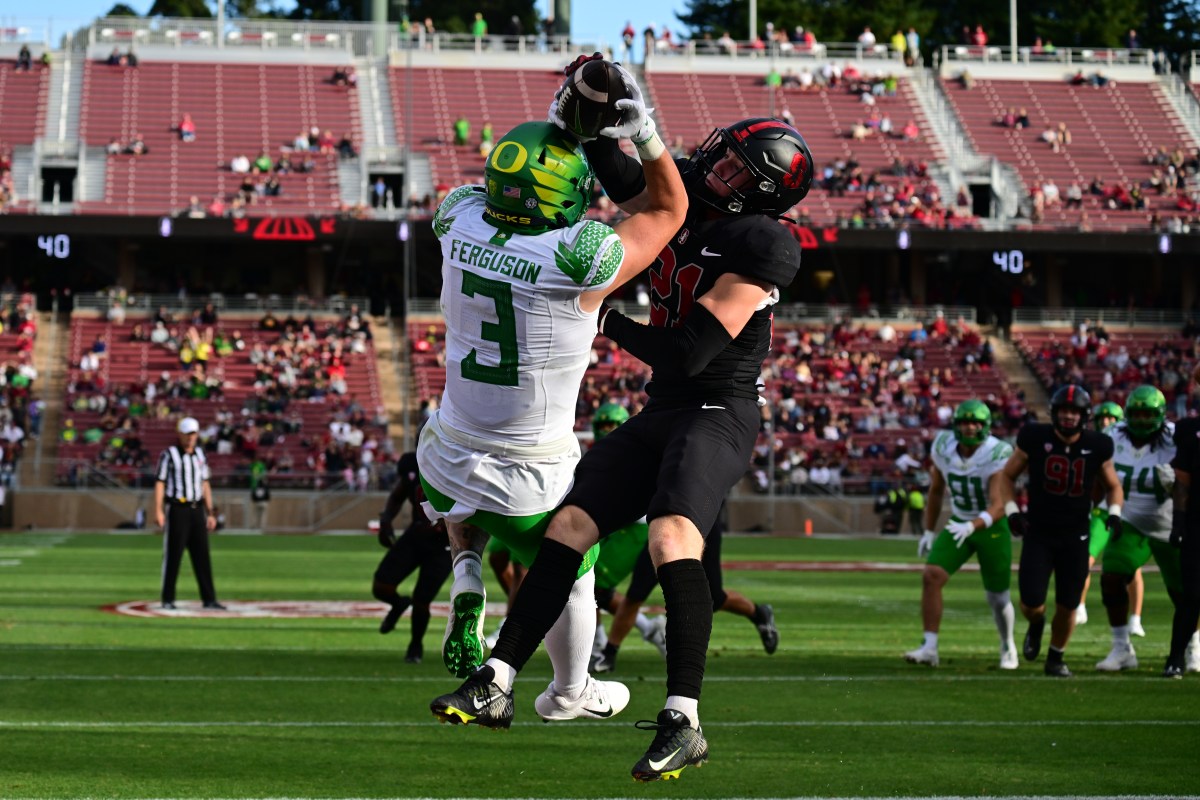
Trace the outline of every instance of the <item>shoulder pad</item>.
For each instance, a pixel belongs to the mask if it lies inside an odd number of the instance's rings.
[[[436,236],[441,237],[447,232],[454,219],[450,214],[454,206],[466,197],[483,194],[483,187],[475,185],[465,185],[457,188],[448,195],[439,206],[434,215],[432,225]]]
[[[624,257],[623,245],[611,227],[598,221],[588,220],[575,226],[573,243],[560,242],[555,253],[555,265],[575,283],[588,288],[600,287],[611,281],[620,267]]]
[[[789,287],[799,270],[801,259],[801,249],[799,244],[784,225],[761,215],[757,215],[747,220],[751,222],[739,247],[737,273],[771,283],[779,287]]]

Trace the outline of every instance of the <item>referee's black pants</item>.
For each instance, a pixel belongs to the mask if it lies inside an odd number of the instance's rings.
[[[1176,601],[1173,622],[1169,662],[1183,664],[1186,648],[1200,621],[1200,529],[1193,525],[1187,532],[1181,547],[1181,574],[1182,590],[1181,595]]]
[[[209,550],[206,514],[202,503],[183,503],[171,501],[167,510],[164,543],[161,601],[165,604],[174,602],[176,583],[184,551],[188,551],[203,603],[216,603]]]

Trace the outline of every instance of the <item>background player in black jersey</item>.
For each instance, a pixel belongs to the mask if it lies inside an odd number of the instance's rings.
[[[1176,474],[1173,492],[1174,507],[1170,543],[1180,549],[1181,593],[1175,604],[1170,649],[1163,674],[1167,678],[1182,678],[1185,672],[1200,672],[1200,636],[1197,632],[1197,625],[1200,620],[1200,474],[1200,418],[1193,417],[1177,421],[1175,429],[1176,454],[1172,464]],[[1200,384],[1200,366],[1192,374],[1193,384]]]
[[[411,638],[404,660],[419,664],[423,657],[423,638],[430,620],[430,604],[440,590],[451,570],[449,542],[444,525],[430,522],[421,505],[424,499],[415,452],[402,454],[397,464],[398,479],[379,516],[378,542],[389,549],[375,572],[371,593],[379,600],[392,606],[380,624],[380,632],[385,634],[393,630],[404,611],[411,606]],[[406,500],[412,505],[412,522],[399,538],[395,534],[393,522]],[[400,596],[396,588],[414,571],[419,569],[419,575],[411,596]]]
[[[1074,618],[1088,571],[1092,487],[1099,478],[1109,505],[1106,526],[1114,539],[1120,537],[1123,491],[1113,466],[1114,440],[1100,432],[1084,429],[1092,404],[1086,391],[1078,385],[1065,385],[1051,396],[1051,423],[1029,423],[1019,431],[1015,449],[1001,473],[1001,486],[1006,498],[1006,510],[1012,535],[1024,538],[1018,574],[1021,611],[1030,624],[1022,647],[1026,660],[1035,660],[1040,654],[1050,576],[1054,572],[1056,609],[1051,625],[1051,639],[1044,670],[1051,677],[1072,677],[1062,657],[1074,627]],[[1028,513],[1022,513],[1014,500],[1016,480],[1028,469]]]
[[[646,408],[589,450],[577,467],[574,486],[551,525],[480,679],[464,684],[459,693],[510,692],[514,675],[525,664],[562,610],[584,553],[601,537],[646,515],[649,521],[649,546],[667,606],[667,700],[656,721],[642,726],[656,731],[653,741],[631,772],[638,781],[676,777],[685,767],[705,762],[709,750],[699,725],[698,706],[713,615],[710,585],[701,563],[705,533],[711,529],[726,493],[745,473],[759,428],[757,380],[771,341],[771,307],[798,272],[801,253],[797,240],[776,220],[806,196],[813,177],[813,159],[802,136],[792,127],[776,119],[748,119],[716,130],[680,168],[688,193],[687,218],[651,267],[650,325],[642,325],[614,311],[601,311],[600,331],[653,368]],[[585,144],[586,153],[609,196],[627,212],[635,212],[647,199],[641,164],[622,153],[615,140],[604,137]],[[644,127],[648,116],[630,113],[625,124]],[[646,140],[645,127],[632,140]]]

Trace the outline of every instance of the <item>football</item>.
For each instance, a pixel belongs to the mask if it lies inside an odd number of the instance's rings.
[[[595,138],[601,129],[619,124],[622,120],[622,111],[615,108],[616,101],[630,97],[619,70],[612,62],[605,60],[586,61],[567,76],[558,94],[558,111],[568,130],[581,138]]]

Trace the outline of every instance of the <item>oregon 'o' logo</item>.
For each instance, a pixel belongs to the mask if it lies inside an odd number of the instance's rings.
[[[519,171],[526,163],[528,156],[527,150],[518,142],[510,140],[502,142],[493,149],[491,156],[491,165],[495,170],[505,173],[513,173]]]

